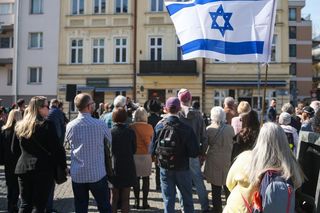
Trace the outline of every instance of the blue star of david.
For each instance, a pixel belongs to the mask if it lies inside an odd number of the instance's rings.
[[[213,21],[213,22],[211,26],[212,29],[216,29],[220,31],[221,34],[224,38],[224,35],[227,29],[228,30],[233,31],[233,27],[231,26],[230,21],[232,14],[233,13],[225,13],[223,8],[222,5],[220,5],[216,12],[209,12],[211,17]],[[220,15],[224,20],[225,21],[224,26],[219,26],[218,22],[217,24],[217,19]]]

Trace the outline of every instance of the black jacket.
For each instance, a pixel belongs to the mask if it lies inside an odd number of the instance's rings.
[[[18,160],[15,171],[16,174],[23,174],[27,173],[31,171],[36,172],[53,172],[56,166],[59,165],[63,168],[66,168],[66,156],[65,151],[63,147],[59,142],[55,129],[54,124],[47,120],[43,120],[45,121],[40,121],[36,124],[35,131],[30,139],[22,138],[20,140],[21,155]],[[49,156],[48,151],[50,154]]]
[[[175,170],[188,170],[189,168],[189,157],[193,158],[198,156],[200,152],[199,144],[197,140],[196,136],[192,128],[189,126],[180,121],[178,117],[176,116],[169,116],[160,121],[156,127],[155,128],[155,134],[152,141],[152,146],[151,148],[153,156],[157,154],[155,152],[157,144],[157,140],[162,128],[164,127],[164,121],[171,122],[177,125],[181,141],[183,144],[180,145],[179,149],[176,150],[176,159]]]
[[[112,137],[112,151],[114,167],[113,166],[115,177],[112,177],[111,181],[115,188],[121,188],[130,187],[134,185],[136,180],[136,172],[133,155],[136,153],[136,136],[134,130],[128,128],[128,125],[124,124],[115,124],[111,131]]]
[[[21,151],[19,145],[19,141],[15,134],[14,133],[14,124],[12,127],[2,131],[4,155],[4,163],[6,170],[12,173],[14,173],[15,168],[19,157],[20,157],[21,153]]]

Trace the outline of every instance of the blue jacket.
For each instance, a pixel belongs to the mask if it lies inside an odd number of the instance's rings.
[[[181,122],[177,116],[168,116],[160,121],[156,126],[154,135],[151,146],[151,150],[153,155],[156,155],[155,150],[156,150],[157,142],[158,137],[161,131],[164,126],[164,121],[171,122],[178,125],[177,126],[177,131],[178,131],[181,138],[180,137],[182,143],[176,151],[176,161],[175,170],[188,170],[189,168],[189,157],[193,158],[198,156],[200,151],[199,144],[197,141],[196,135],[191,127]]]
[[[57,135],[61,144],[63,144],[64,139],[65,135],[65,131],[66,131],[64,115],[62,111],[58,108],[54,106],[52,106],[49,112],[49,114],[47,119],[53,123],[55,127]]]

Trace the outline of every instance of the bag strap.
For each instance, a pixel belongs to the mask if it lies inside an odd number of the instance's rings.
[[[226,125],[225,124],[221,124],[221,126],[219,126],[218,130],[215,135],[213,139],[214,142],[222,132],[224,129]],[[209,146],[208,145],[206,152],[205,151],[206,155],[209,149]]]
[[[241,196],[247,209],[249,213],[252,213],[253,212],[252,208],[249,203],[243,195],[241,193]]]

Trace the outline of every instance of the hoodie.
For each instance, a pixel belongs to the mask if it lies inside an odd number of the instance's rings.
[[[281,126],[285,133],[291,133],[293,135],[293,139],[295,147],[293,151],[296,156],[296,154],[297,149],[299,138],[299,137],[297,133],[297,131],[294,127],[287,125],[281,125]]]
[[[178,112],[179,120],[185,124],[190,126],[193,129],[200,147],[200,155],[204,155],[208,146],[208,139],[206,131],[206,126],[202,116],[201,112],[190,107],[185,106],[181,106],[181,111]]]

